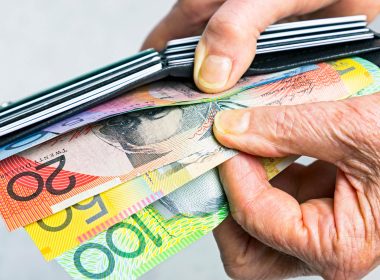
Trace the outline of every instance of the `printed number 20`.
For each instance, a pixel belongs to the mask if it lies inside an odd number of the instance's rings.
[[[7,191],[10,197],[17,201],[29,201],[39,196],[43,189],[44,185],[49,193],[53,195],[61,195],[69,192],[75,187],[76,183],[76,179],[74,175],[68,176],[69,182],[66,188],[62,189],[55,189],[53,185],[53,181],[62,170],[66,162],[66,159],[64,155],[61,156],[37,166],[34,168],[38,171],[55,163],[59,163],[57,168],[50,175],[45,182],[41,175],[35,172],[29,171],[20,173],[13,177],[8,183],[7,187]],[[14,185],[19,179],[24,177],[32,177],[36,180],[37,184],[37,188],[35,192],[28,196],[21,196],[15,193],[14,189]]]

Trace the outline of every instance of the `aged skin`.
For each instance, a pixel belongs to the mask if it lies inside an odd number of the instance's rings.
[[[231,208],[231,216],[214,231],[226,272],[234,279],[280,279],[303,275],[320,275],[327,279],[360,279],[379,264],[380,245],[380,94],[343,101],[225,111],[217,114],[213,132],[223,145],[243,152],[220,167],[220,174]],[[232,87],[246,70],[254,57],[257,37],[267,26],[277,21],[363,14],[371,20],[380,13],[380,0],[305,0],[282,1],[278,0],[183,0],[177,2],[167,16],[159,23],[146,40],[143,47],[162,48],[169,39],[198,34],[205,28],[196,52],[194,79],[197,86],[205,92],[215,93]],[[265,172],[255,156],[276,157],[291,154],[307,155],[320,159],[308,167],[294,164],[269,183],[265,176]]]
[[[328,102],[291,106],[266,107],[225,112],[217,116],[214,126],[214,134],[223,145],[246,152],[220,166],[220,174],[231,208],[232,218],[226,221],[214,232],[227,273],[235,279],[281,279],[292,276],[319,274],[326,279],[360,279],[379,264],[380,250],[380,94],[357,98],[346,101]],[[252,155],[275,157],[299,153],[321,159],[309,167],[294,165],[270,184],[261,165]]]

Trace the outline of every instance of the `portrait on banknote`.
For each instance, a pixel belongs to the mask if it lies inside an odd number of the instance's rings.
[[[117,116],[103,121],[93,128],[94,133],[103,141],[124,151],[130,161],[134,167],[141,166],[153,160],[155,160],[172,152],[176,143],[183,144],[176,142],[176,138],[180,141],[201,140],[211,135],[211,121],[216,113],[218,105],[211,103],[193,106],[175,107],[159,108],[148,110],[134,112]]]
[[[218,176],[218,172],[216,168],[208,172],[193,180],[191,184],[188,184],[167,195],[159,200],[155,205],[160,205],[158,208],[163,216],[168,219],[177,215],[188,218],[206,216],[215,213],[220,209],[222,205],[226,203],[226,198]]]

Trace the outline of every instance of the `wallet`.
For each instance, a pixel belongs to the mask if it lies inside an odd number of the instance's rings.
[[[187,38],[177,39],[168,42],[166,48],[160,52],[150,49],[64,83],[16,102],[0,104],[0,146],[7,145],[43,128],[109,100],[140,86],[165,78],[192,78],[193,65],[195,49],[200,37],[196,36]],[[314,63],[353,56],[360,56],[380,66],[380,35],[368,28],[365,16],[344,17],[276,24],[269,27],[258,38],[256,56],[244,75],[254,75],[280,71]]]

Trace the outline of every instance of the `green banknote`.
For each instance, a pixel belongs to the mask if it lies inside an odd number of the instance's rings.
[[[225,219],[228,214],[228,206],[218,176],[217,170],[213,169],[185,186],[146,208],[134,215],[97,236],[90,241],[62,255],[57,260],[74,279],[135,279],[169,257],[192,243],[212,230]]]
[[[175,191],[147,207],[80,246],[65,253],[56,259],[74,279],[135,279],[169,257],[197,240],[211,231],[228,216],[228,206],[218,175],[218,170],[214,168]],[[297,157],[290,157],[282,159],[260,159],[266,171],[268,178],[272,178],[294,162]]]

